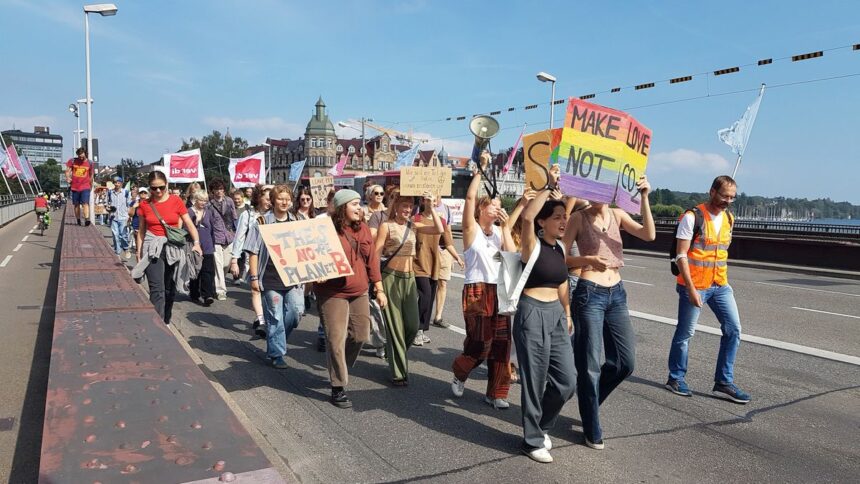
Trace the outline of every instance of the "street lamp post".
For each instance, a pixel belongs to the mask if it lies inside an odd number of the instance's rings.
[[[366,146],[365,133],[365,123],[373,122],[373,118],[368,118],[362,117],[360,121],[361,121],[361,138],[362,142],[361,147],[359,151],[361,155],[361,163],[362,169],[367,169],[366,164],[365,155],[366,151],[365,144]],[[358,128],[346,123],[342,122],[338,122],[338,126],[345,128],[350,128],[358,131]]]
[[[555,86],[557,79],[552,75],[542,71],[537,74],[536,78],[542,82],[551,82],[551,92],[550,115],[550,129],[553,129],[554,119],[555,90]]]
[[[92,156],[93,131],[92,126],[92,103],[91,84],[90,61],[89,17],[89,13],[97,13],[102,16],[112,16],[116,14],[118,9],[115,4],[108,3],[104,4],[84,5],[85,21],[85,54],[86,76],[86,93],[87,115],[87,153],[88,157]],[[94,197],[91,196],[89,202],[89,217],[90,223],[94,223]]]
[[[271,157],[272,149],[270,142],[263,142],[262,144],[267,147],[267,165],[266,176],[264,180],[264,185],[268,180],[268,183],[272,183],[273,177],[272,169],[273,165],[273,161]]]

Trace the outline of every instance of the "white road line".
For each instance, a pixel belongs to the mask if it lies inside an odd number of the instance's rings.
[[[629,280],[623,280],[624,283],[629,283],[647,286],[654,286],[654,284],[641,282]]]
[[[624,267],[627,268],[633,268],[644,269],[648,269],[648,267],[635,265],[627,264],[625,264]]]
[[[13,250],[13,252],[17,252],[22,246],[22,245],[24,245],[19,243]]]
[[[447,328],[449,329],[452,331],[453,331],[462,335],[466,335],[466,333],[465,329],[455,326],[451,325]]]
[[[860,357],[842,354],[816,348],[745,334],[741,334],[741,340],[798,353],[814,356],[826,359],[860,366]],[[661,316],[630,310],[629,312],[631,316],[652,321],[675,326],[677,325],[677,320]],[[709,334],[722,335],[722,331],[718,328],[697,324],[695,330]]]
[[[5,257],[1,263],[0,261],[0,267],[6,267],[6,266],[12,258],[13,256],[11,255],[9,255]]]
[[[792,307],[792,309],[820,313],[825,314],[845,317],[857,319],[860,319],[860,316],[849,315],[845,314],[838,313],[819,310],[799,307]]]
[[[461,279],[465,279],[465,276],[462,274],[452,272],[452,277],[460,278]]]
[[[26,242],[28,240],[29,236],[24,236],[22,240],[22,242]]]
[[[860,294],[857,294],[835,291],[810,288],[794,285],[782,284],[765,282],[755,281],[748,281],[755,284],[775,286],[796,289],[807,291],[819,292],[826,293],[849,296],[852,297],[860,297]]]
[[[36,225],[34,225],[32,229],[32,230],[36,230],[38,228],[38,224]]]

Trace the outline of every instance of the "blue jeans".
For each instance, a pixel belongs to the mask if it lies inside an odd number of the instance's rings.
[[[734,362],[740,342],[741,328],[738,310],[731,285],[722,286],[714,285],[707,289],[698,291],[703,303],[708,305],[714,313],[719,321],[722,333],[714,379],[715,383],[728,384],[733,383],[733,370]],[[679,295],[678,322],[673,338],[668,358],[669,378],[673,380],[684,381],[687,370],[689,342],[695,332],[695,328],[701,309],[695,306],[690,302],[686,287],[677,284],[676,289]]]
[[[263,303],[265,320],[267,325],[267,355],[273,359],[285,356],[287,348],[286,342],[290,334],[298,325],[298,318],[299,314],[296,307],[291,301],[290,292],[298,291],[293,288],[285,291],[265,289],[263,295]]]
[[[574,359],[577,371],[578,403],[585,436],[594,443],[602,440],[602,431],[599,418],[599,407],[616,387],[633,372],[635,359],[635,336],[629,317],[626,292],[621,282],[608,288],[580,278],[573,296],[573,307],[575,332],[574,337]],[[605,361],[601,367],[601,348],[605,351]]]
[[[122,220],[118,220],[114,218],[111,223],[111,231],[113,235],[113,242],[115,251],[118,256],[120,253],[129,249],[129,236],[127,228],[128,219]]]

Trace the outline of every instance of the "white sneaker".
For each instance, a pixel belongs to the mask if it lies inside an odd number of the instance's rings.
[[[376,349],[376,356],[381,359],[385,359],[385,348],[383,347],[381,347]]]
[[[451,384],[451,388],[454,396],[458,397],[462,397],[464,393],[465,386],[465,382],[461,382],[460,380],[455,377]]]
[[[423,331],[419,330],[415,337],[413,341],[413,346],[423,346],[424,342]]]
[[[506,400],[502,399],[490,399],[488,396],[484,396],[484,402],[490,405],[499,410],[503,409],[507,409],[511,406]]]
[[[552,463],[553,459],[549,451],[545,448],[539,448],[531,450],[522,449],[523,453],[533,460],[540,463]]]
[[[219,294],[218,293],[217,298],[219,301],[223,301],[227,300],[227,298],[226,294]]]
[[[420,333],[421,336],[424,344],[425,343],[426,344],[431,342],[431,340],[423,330]]]
[[[548,434],[544,434],[544,448],[548,451],[552,450],[552,442]]]

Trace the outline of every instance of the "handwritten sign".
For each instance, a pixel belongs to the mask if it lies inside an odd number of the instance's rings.
[[[400,193],[404,196],[423,196],[425,192],[438,196],[451,196],[452,172],[451,168],[445,167],[405,167],[401,169],[400,186]]]
[[[636,186],[639,177],[645,173],[652,135],[650,130],[626,113],[571,97],[569,103],[562,135],[552,159],[560,164],[561,170],[560,187],[563,193],[596,202],[613,203],[627,212],[639,213],[641,199]]]
[[[266,245],[270,259],[277,270],[282,282],[287,286],[313,282],[353,275],[353,271],[347,259],[331,219],[326,217],[285,223],[258,225],[263,241]]]
[[[547,177],[553,157],[554,150],[557,150],[562,134],[562,128],[558,128],[551,130],[546,130],[526,135],[523,138],[523,148],[525,172],[525,180],[526,188],[530,188],[538,190],[544,187],[547,182]]]
[[[315,208],[327,208],[327,199],[330,191],[334,190],[334,180],[332,176],[326,176],[324,177],[314,177],[309,179],[311,193],[313,198],[313,204]]]

